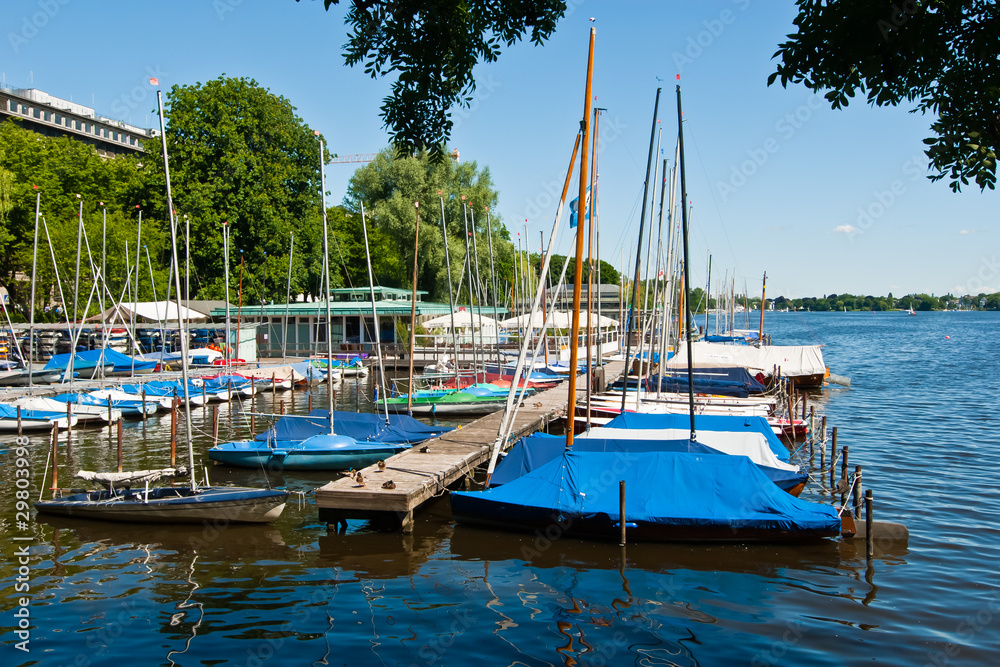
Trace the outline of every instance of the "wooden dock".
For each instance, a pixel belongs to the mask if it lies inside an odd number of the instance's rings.
[[[444,435],[402,452],[386,460],[386,469],[380,473],[375,465],[361,470],[365,486],[360,486],[352,479],[345,477],[328,483],[315,491],[320,520],[337,525],[349,519],[358,519],[394,522],[406,532],[411,531],[414,511],[426,502],[442,494],[452,485],[472,477],[477,466],[487,461],[499,427],[502,411],[498,411]],[[535,432],[566,414],[567,385],[561,385],[526,398],[517,414],[512,431],[512,439]],[[612,380],[618,377],[624,368],[623,361],[604,365],[605,377]],[[582,398],[587,390],[585,376],[579,376],[576,397]],[[382,485],[391,480],[395,486],[386,490]]]

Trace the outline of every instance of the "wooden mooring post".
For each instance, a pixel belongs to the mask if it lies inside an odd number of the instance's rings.
[[[874,555],[873,517],[873,493],[871,489],[865,490],[865,500],[866,550],[866,558],[870,561]]]
[[[120,418],[117,422],[117,470],[120,474],[122,471],[123,447],[123,426],[122,421]]]
[[[848,467],[849,447],[845,445],[842,449],[840,485],[842,489],[841,494],[841,507],[847,506],[846,505],[848,489],[846,486],[848,478]]]
[[[57,424],[53,423],[51,435],[51,441],[53,468],[51,492],[52,492],[52,497],[55,497],[58,486],[58,437],[59,429]]]
[[[832,427],[831,443],[832,441],[831,450],[831,465],[829,473],[829,487],[832,493],[836,493],[835,484],[835,475],[837,452],[837,427]]]
[[[219,408],[217,405],[213,405],[212,412],[212,424],[213,428],[212,432],[213,442],[213,446],[218,445],[219,439]]]
[[[863,494],[862,483],[862,466],[855,466],[853,500],[853,509],[855,520],[859,521],[861,517],[861,510]]]
[[[626,484],[624,480],[620,480],[620,495],[619,499],[620,511],[620,546],[622,547],[626,546],[626,494]]]

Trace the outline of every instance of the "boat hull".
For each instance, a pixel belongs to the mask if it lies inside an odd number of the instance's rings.
[[[37,510],[44,514],[109,521],[152,523],[200,523],[208,521],[230,523],[268,523],[277,519],[284,508],[288,493],[284,491],[233,487],[206,487],[193,494],[187,487],[160,487],[149,490],[148,495],[142,490],[116,490],[114,494],[105,490],[77,494],[34,504]]]
[[[296,452],[292,450],[284,454],[266,450],[249,451],[210,449],[208,453],[210,459],[230,466],[259,469],[265,469],[269,471],[292,470],[301,470],[332,471],[364,468],[396,454],[401,450],[397,447],[386,447],[378,449],[369,449],[362,453],[348,453]]]
[[[451,494],[452,515],[460,523],[530,533],[552,531],[553,526],[559,526],[561,536],[611,541],[619,541],[621,533],[617,518],[603,513],[581,515],[549,509],[499,503],[494,505],[480,504],[473,499]],[[673,525],[644,521],[627,521],[627,539],[631,542],[727,542],[737,543],[758,542],[804,542],[839,536],[839,530],[788,530],[724,522],[713,524],[693,521],[686,525]]]

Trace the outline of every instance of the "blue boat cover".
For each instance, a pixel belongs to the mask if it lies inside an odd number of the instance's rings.
[[[46,411],[22,408],[20,412],[22,419],[31,420],[36,420],[66,418],[65,412]],[[0,403],[0,418],[7,419],[16,419],[18,415],[17,407],[4,403]]]
[[[570,451],[508,484],[478,492],[452,492],[455,516],[514,523],[521,516],[537,516],[542,512],[553,512],[582,519],[607,517],[615,521],[619,516],[619,479],[626,482],[626,517],[629,522],[640,522],[679,527],[717,527],[836,534],[840,532],[840,518],[832,507],[798,499],[780,490],[746,457],[667,452],[604,452]]]
[[[693,375],[696,393],[710,393],[743,397],[752,394],[758,394],[766,392],[766,387],[755,378],[745,367],[713,367],[709,368],[694,368]],[[653,375],[650,383],[654,389],[658,380],[661,384],[662,391],[684,392],[688,391],[688,376],[685,370],[670,370],[661,375]]]
[[[430,427],[406,415],[390,414],[388,426],[384,415],[380,415],[342,411],[334,411],[334,425],[336,433],[350,437],[360,442],[368,441],[399,445],[416,444],[454,430],[450,427]],[[329,410],[315,409],[305,417],[286,416],[281,418],[268,430],[255,436],[254,440],[302,441],[312,436],[329,433]]]
[[[770,448],[778,459],[785,462],[789,462],[789,453],[787,448],[778,438],[765,418],[759,416],[697,415],[695,419],[696,430],[725,431],[737,432],[746,430],[763,434],[767,440]],[[609,428],[653,429],[690,429],[690,417],[686,414],[654,414],[627,412],[616,417],[604,425]]]
[[[113,363],[115,372],[131,371],[133,367],[133,358],[110,348],[103,349],[104,364]],[[100,363],[102,351],[98,349],[78,352],[74,364],[82,360],[94,365]],[[157,362],[153,360],[146,360],[134,358],[134,370],[148,370],[155,369]],[[68,354],[53,356],[65,358],[65,363],[60,367],[64,367],[68,362]]]
[[[490,486],[496,486],[506,484],[540,467],[559,456],[565,449],[565,437],[535,433],[519,440],[497,466],[490,479]],[[622,453],[663,452],[684,452],[708,455],[729,456],[724,453],[703,444],[686,439],[652,440],[589,438],[574,439],[573,451]],[[806,482],[809,476],[804,473],[755,465],[773,483],[785,490]]]

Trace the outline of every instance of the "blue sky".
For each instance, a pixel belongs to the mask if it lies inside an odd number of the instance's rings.
[[[656,87],[663,87],[659,115],[664,155],[672,160],[676,136],[675,74],[682,74],[688,192],[693,208],[691,243],[693,281],[704,283],[707,252],[713,253],[713,278],[728,274],[755,294],[766,269],[769,296],[808,296],[832,293],[893,294],[1000,291],[1000,267],[996,255],[997,194],[971,188],[956,196],[944,182],[929,183],[921,146],[932,119],[897,109],[872,109],[860,103],[838,112],[802,88],[766,87],[776,47],[792,29],[793,0],[631,1],[569,1],[569,12],[545,47],[521,44],[505,51],[497,63],[479,66],[473,109],[457,111],[452,143],[463,159],[489,167],[500,194],[499,211],[516,241],[518,230],[537,252],[540,229],[548,235],[582,109],[589,28],[597,28],[594,80],[595,104],[607,109],[600,160],[601,257],[619,267],[635,253],[642,185]],[[343,7],[325,11],[319,0],[177,0],[170,3],[64,0],[7,0],[0,66],[7,87],[34,87],[144,127],[154,125],[155,92],[145,82],[154,74],[163,88],[227,76],[247,76],[291,101],[308,125],[321,131],[338,154],[372,153],[386,146],[388,136],[377,114],[390,85],[344,66],[340,48],[346,40]],[[340,164],[326,169],[330,203],[339,203],[355,165]],[[559,252],[570,252],[572,239],[565,232],[557,238]]]

